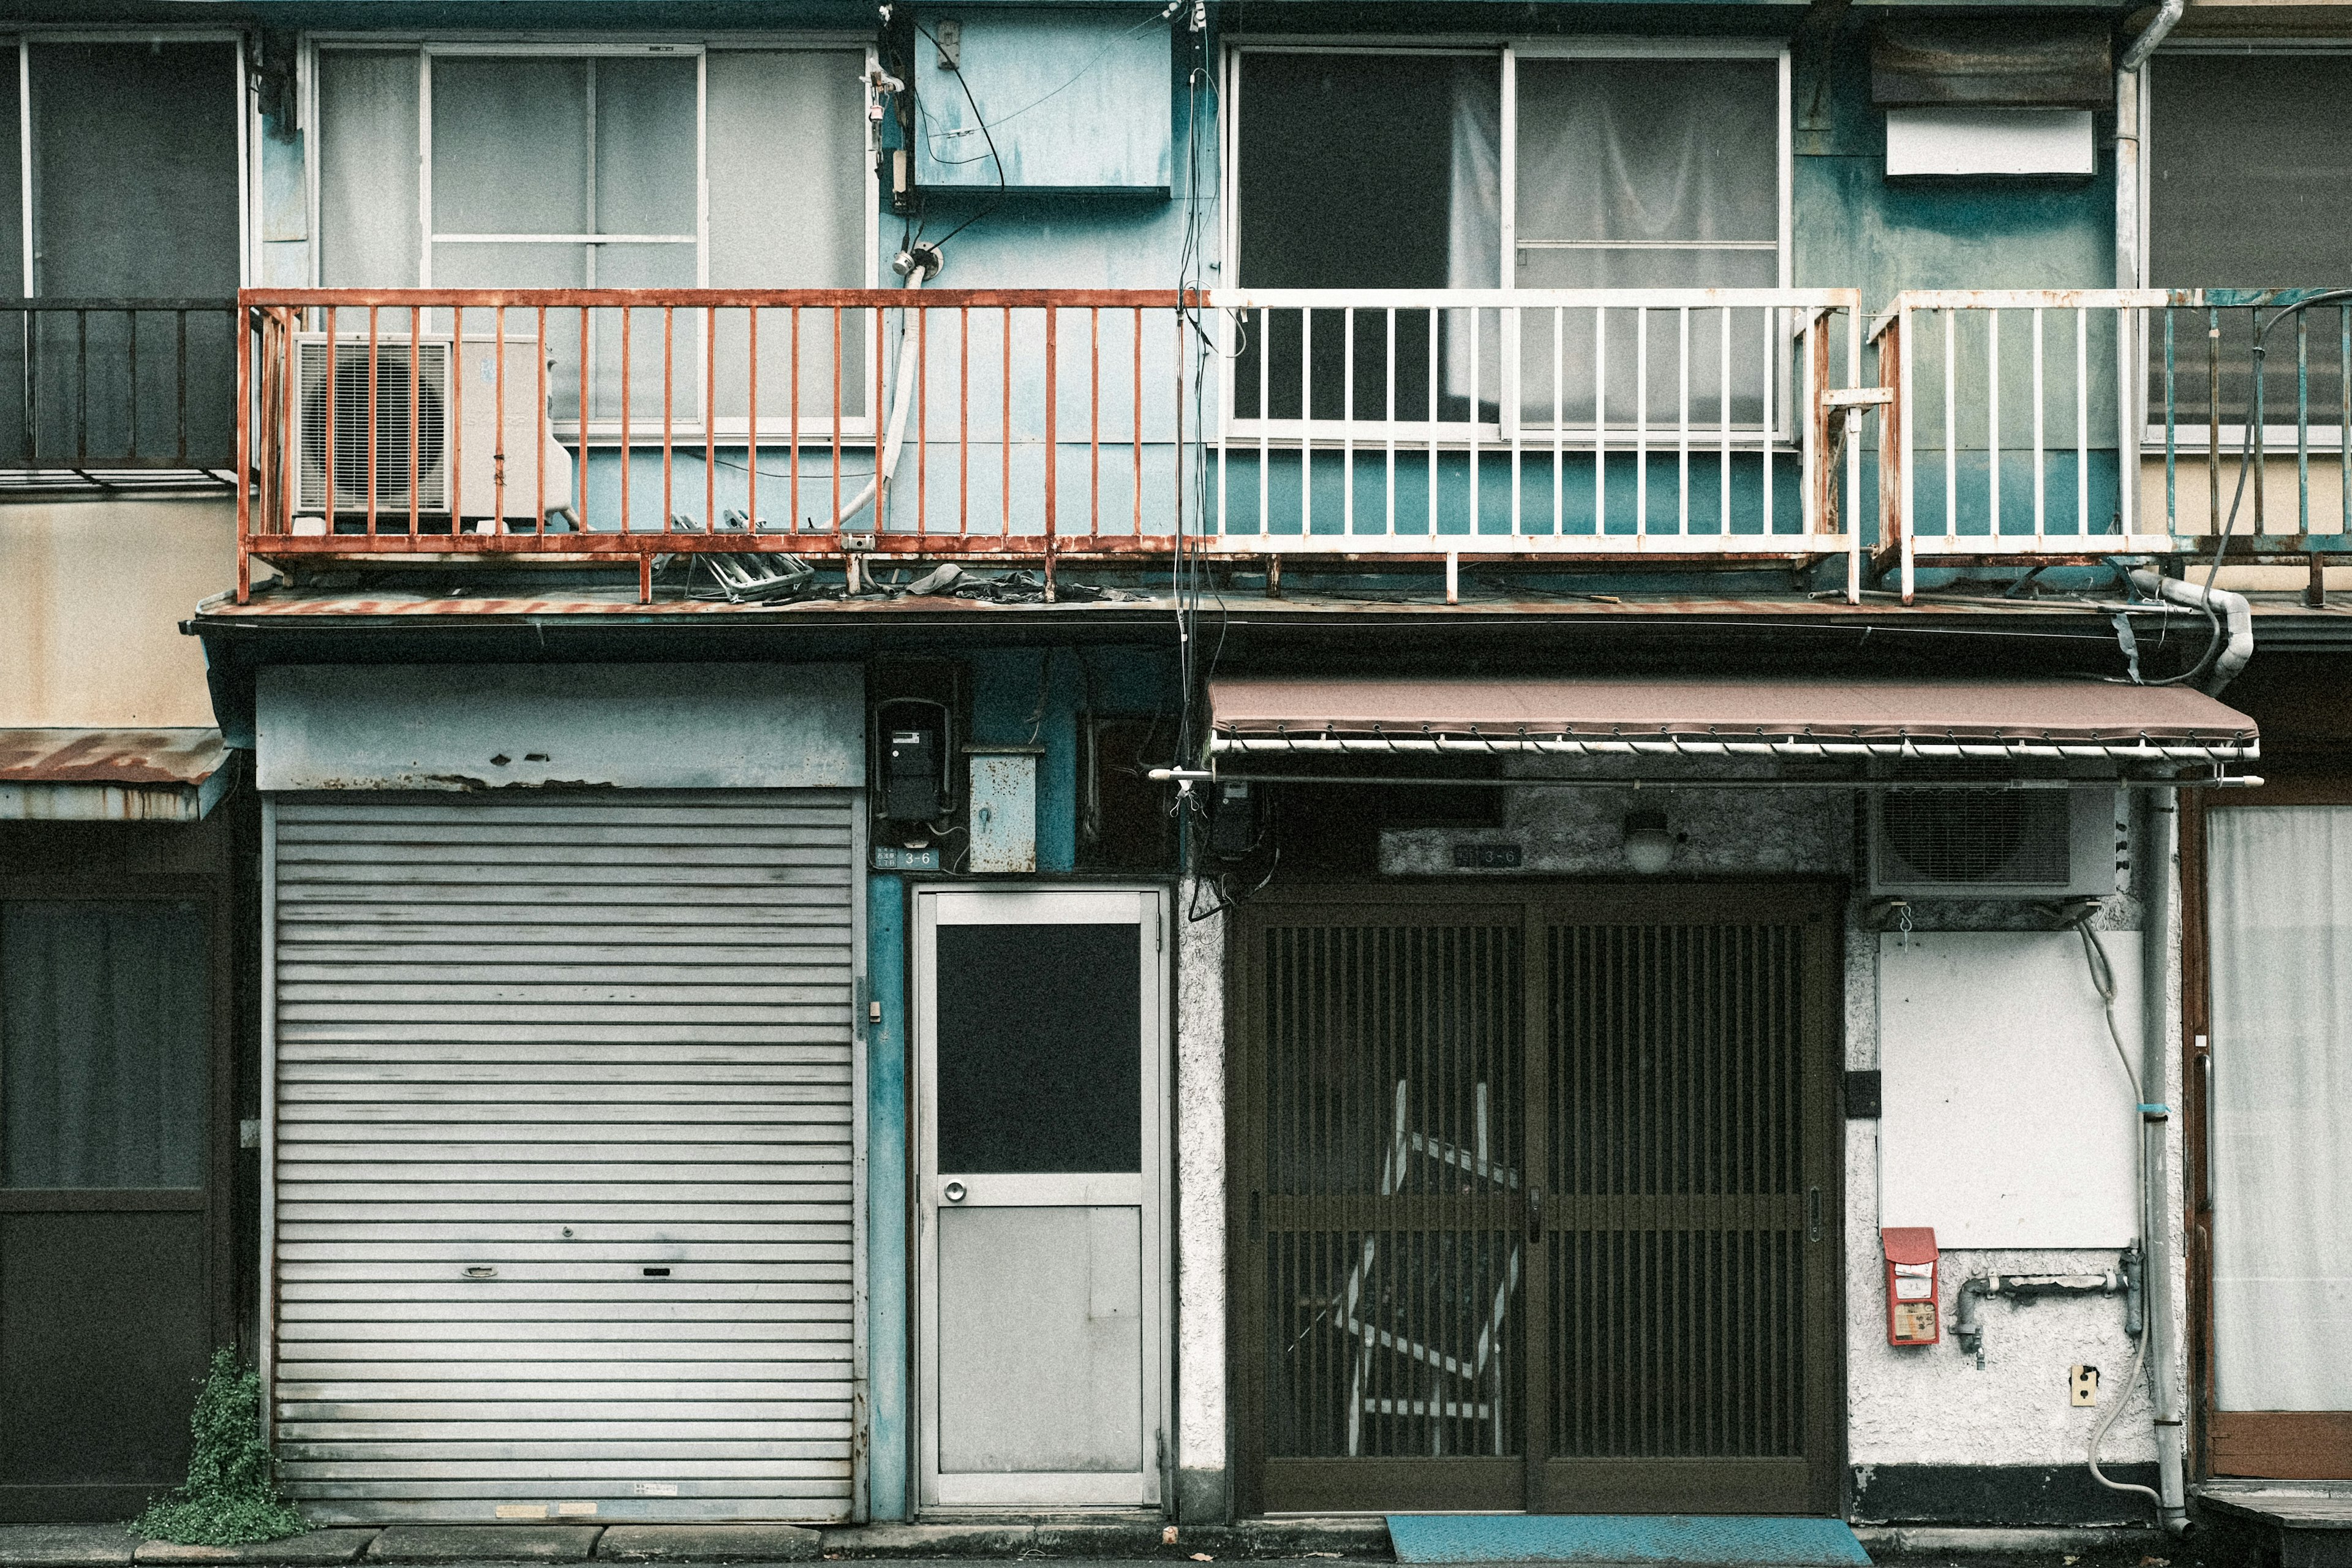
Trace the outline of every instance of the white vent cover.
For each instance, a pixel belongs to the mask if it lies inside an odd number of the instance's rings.
[[[373,457],[374,504],[380,515],[409,510],[413,478],[416,510],[426,514],[447,512],[448,377],[449,344],[445,338],[416,341],[412,387],[412,345],[408,339],[340,340],[334,344],[331,423],[329,418],[328,343],[323,336],[306,337],[298,343],[299,386],[294,425],[299,460],[297,511],[313,514],[327,512],[327,442],[333,441],[334,511],[362,512],[368,509],[370,463]],[[374,414],[373,451],[370,450],[371,394]]]
[[[1968,788],[1890,790],[1876,795],[1871,812],[1870,882],[1874,893],[1962,896],[2104,897],[2116,891],[2115,789],[2107,784],[2065,788]]]

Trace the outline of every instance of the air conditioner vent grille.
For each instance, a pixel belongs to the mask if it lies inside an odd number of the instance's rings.
[[[2065,884],[2071,877],[2072,806],[2066,790],[1928,789],[1889,792],[1881,802],[1881,882],[2002,888]]]
[[[407,340],[335,342],[333,363],[333,511],[340,513],[365,512],[370,502],[370,354],[373,354],[373,504],[380,514],[408,511],[413,478],[416,510],[431,514],[447,511],[446,449],[448,424],[446,406],[447,342],[427,339],[415,346],[414,371],[410,343]],[[327,342],[308,340],[299,345],[300,452],[298,510],[314,513],[328,511],[326,487],[328,415]]]

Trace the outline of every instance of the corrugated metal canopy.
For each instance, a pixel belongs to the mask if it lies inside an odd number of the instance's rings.
[[[1216,751],[1527,751],[1581,753],[1916,757],[2054,756],[2141,762],[2218,762],[2258,755],[2255,721],[2198,690],[2063,679],[1900,679],[1864,678],[1706,678],[1657,676],[1558,679],[1243,678],[1213,681],[1211,688]]]
[[[27,728],[0,730],[0,820],[195,821],[211,809],[228,782],[227,752],[219,730],[189,728],[143,730]]]

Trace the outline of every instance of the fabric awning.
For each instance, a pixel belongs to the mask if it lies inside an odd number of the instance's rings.
[[[230,782],[226,751],[218,730],[190,728],[145,730],[39,728],[0,730],[0,820],[194,822],[210,811]]]
[[[1909,679],[1842,678],[1629,676],[1568,679],[1234,678],[1212,682],[1213,752],[1533,752],[1574,754],[1882,758],[1922,761],[2037,757],[2155,763],[2232,762],[2258,756],[2258,730],[2252,719],[2195,689],[2061,679]]]

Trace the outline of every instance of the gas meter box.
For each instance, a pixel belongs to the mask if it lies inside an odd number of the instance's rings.
[[[1889,1343],[1895,1346],[1924,1346],[1940,1342],[1938,1252],[1932,1227],[1889,1227],[1881,1230],[1885,1259]]]

